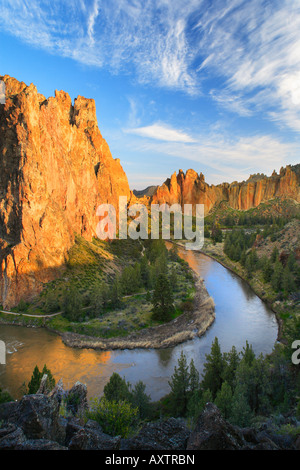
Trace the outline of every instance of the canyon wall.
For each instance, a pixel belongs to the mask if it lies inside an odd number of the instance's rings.
[[[108,146],[98,128],[94,100],[78,96],[73,105],[69,95],[62,91],[55,91],[55,96],[47,99],[39,93],[33,83],[29,86],[8,76],[0,77],[5,84],[6,96],[5,104],[0,104],[0,264],[1,268],[0,287],[0,304],[7,308],[17,305],[20,299],[31,300],[42,288],[44,283],[50,281],[60,274],[68,250],[74,242],[76,233],[90,240],[94,237],[97,224],[96,209],[100,203],[112,203],[117,209],[119,196],[131,197],[127,178],[118,159],[113,159]]]
[[[168,178],[163,185],[158,187],[154,195],[152,196],[151,203],[161,204],[166,203],[170,204],[179,203],[180,205],[187,204],[204,204],[206,215],[216,205],[223,201],[228,202],[229,206],[235,209],[246,210],[257,206],[261,203],[277,197],[283,199],[289,198],[299,203],[300,201],[300,164],[293,166],[288,166],[281,169],[279,175],[274,171],[272,176],[268,177],[262,174],[251,175],[248,181],[228,183],[224,183],[217,185],[208,185],[205,181],[204,175],[193,170],[189,170],[185,173],[180,169],[178,173],[174,172],[169,180]]]

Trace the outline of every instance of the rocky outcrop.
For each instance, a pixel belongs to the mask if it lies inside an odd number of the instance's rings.
[[[280,434],[271,422],[263,423],[260,429],[248,428],[241,428],[232,425],[225,420],[216,406],[211,403],[207,403],[193,431],[187,426],[185,420],[178,418],[170,418],[147,423],[134,435],[128,438],[123,438],[106,434],[98,423],[92,420],[86,420],[84,416],[73,412],[64,417],[60,411],[62,386],[60,382],[51,393],[45,394],[26,395],[18,402],[11,402],[0,405],[0,450],[107,450],[128,451],[134,450],[171,451],[226,450],[291,450],[300,449],[299,435]],[[86,405],[86,387],[78,381],[76,385],[78,409],[83,409]],[[65,398],[69,396],[71,391],[64,391]],[[298,425],[297,420],[294,425],[295,430]]]
[[[0,78],[5,84],[6,99],[5,104],[0,104],[0,264],[1,268],[0,287],[0,304],[9,309],[21,300],[30,300],[42,289],[43,283],[50,281],[61,273],[67,252],[74,242],[77,233],[90,241],[95,234],[97,224],[96,209],[100,203],[111,203],[117,208],[120,195],[130,197],[130,191],[127,178],[118,159],[113,159],[108,146],[98,128],[94,100],[78,96],[73,104],[69,95],[63,91],[55,91],[55,96],[47,99],[39,93],[33,84],[28,85],[6,75]]]
[[[289,166],[281,169],[279,175],[274,171],[272,175],[268,177],[262,174],[251,175],[247,181],[228,183],[224,183],[217,185],[208,185],[205,181],[204,175],[195,171],[190,169],[185,173],[180,169],[178,173],[174,172],[170,179],[167,179],[163,185],[158,187],[151,200],[151,203],[161,204],[165,203],[172,204],[177,203],[181,205],[186,204],[203,204],[205,209],[206,214],[215,206],[223,201],[228,202],[229,206],[235,209],[246,210],[257,206],[261,203],[275,198],[285,199],[289,198],[299,203],[300,201],[300,164],[293,166]]]
[[[172,450],[174,451],[185,450],[187,442],[190,432],[185,423],[184,420],[172,418],[168,418],[157,422],[145,424],[136,436],[132,438],[122,440],[120,450]]]

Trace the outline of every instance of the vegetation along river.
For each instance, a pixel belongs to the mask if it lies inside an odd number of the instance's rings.
[[[113,372],[117,372],[133,384],[141,379],[146,385],[146,390],[154,401],[169,392],[168,381],[174,370],[182,349],[189,360],[193,358],[196,366],[201,374],[205,360],[205,354],[209,353],[214,338],[218,337],[223,352],[229,351],[234,344],[239,352],[249,340],[256,354],[266,354],[271,352],[277,339],[278,327],[274,313],[252,291],[248,284],[216,261],[200,253],[179,248],[179,253],[200,276],[204,278],[206,287],[215,302],[216,320],[203,336],[168,349],[144,349],[102,351],[90,349],[73,349],[63,344],[61,337],[42,328],[30,328],[0,325],[0,339],[6,343],[6,365],[0,365],[0,387],[9,391],[14,398],[19,398],[22,394],[21,384],[29,381],[36,363],[41,370],[45,362],[52,372],[56,380],[63,379],[64,387],[69,388],[78,380],[87,384],[89,396],[101,395],[104,387]]]

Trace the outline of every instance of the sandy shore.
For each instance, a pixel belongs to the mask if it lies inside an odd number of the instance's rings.
[[[149,349],[168,348],[203,335],[215,319],[215,308],[213,299],[208,294],[203,280],[194,273],[196,293],[194,299],[194,307],[193,311],[184,313],[175,319],[165,324],[145,329],[131,334],[126,337],[116,337],[107,339],[103,338],[97,338],[68,332],[62,334],[62,340],[68,346],[78,348],[87,348],[104,350],[123,349],[133,349],[138,348]]]

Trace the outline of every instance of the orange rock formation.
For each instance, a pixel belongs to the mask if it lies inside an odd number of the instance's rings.
[[[33,83],[29,86],[8,76],[0,77],[5,82],[6,94],[6,103],[0,105],[0,264],[1,268],[0,287],[0,302],[6,308],[16,305],[22,299],[29,300],[41,290],[44,282],[54,279],[59,273],[67,252],[74,242],[76,233],[90,240],[95,233],[98,220],[96,216],[96,207],[102,203],[111,203],[117,208],[119,195],[130,197],[130,191],[127,178],[118,159],[113,159],[108,146],[98,128],[94,100],[79,96],[72,105],[70,96],[62,91],[55,91],[55,96],[47,99],[39,93]]]
[[[262,174],[251,175],[249,179],[240,183],[236,182],[230,183],[224,183],[217,185],[208,185],[202,173],[199,174],[193,170],[189,170],[185,173],[180,169],[178,174],[174,173],[162,186],[158,187],[150,202],[160,204],[166,203],[171,204],[177,203],[182,204],[204,204],[206,214],[217,204],[223,201],[228,202],[229,206],[235,209],[246,210],[257,206],[262,202],[278,197],[283,199],[290,198],[300,203],[300,164],[297,165],[281,168],[279,175],[274,171],[272,176],[268,177]]]

